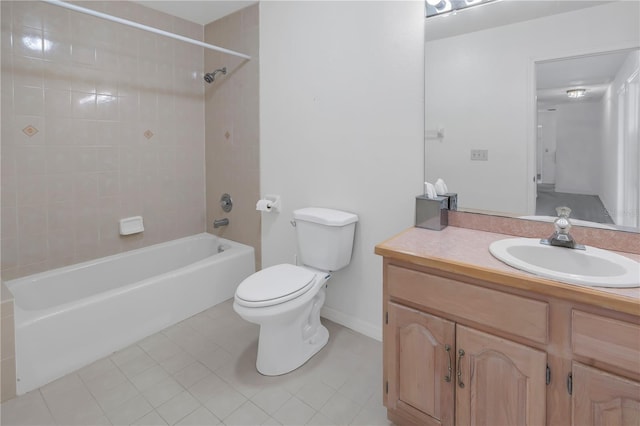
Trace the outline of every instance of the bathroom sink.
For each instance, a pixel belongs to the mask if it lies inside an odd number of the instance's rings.
[[[528,238],[511,238],[496,241],[488,247],[492,255],[501,261],[515,268],[540,276],[567,283],[598,287],[640,287],[640,263],[615,253],[593,247],[587,246],[585,250],[579,250],[540,244],[540,239]]]

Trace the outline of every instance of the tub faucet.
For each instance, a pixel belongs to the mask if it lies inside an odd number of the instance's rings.
[[[214,225],[213,223],[214,228],[218,228],[223,226],[227,226],[229,224],[229,220],[228,218],[224,218],[222,219],[218,219],[214,220]]]
[[[555,231],[549,238],[540,240],[540,244],[569,248],[574,249],[585,250],[585,246],[577,243],[576,242],[569,232],[571,225],[569,218],[571,211],[570,207],[558,207],[556,210],[558,214],[558,218],[554,222]]]

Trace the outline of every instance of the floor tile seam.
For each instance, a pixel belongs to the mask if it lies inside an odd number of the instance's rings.
[[[158,411],[158,408],[159,408],[171,401],[174,398],[172,398],[159,406],[159,407],[153,409],[156,411],[160,417],[164,419],[169,425],[174,425],[178,423],[188,416],[190,415],[197,410],[202,407],[208,410],[209,411],[198,399],[186,390],[184,391],[188,393],[197,403],[199,405],[180,418],[176,420],[172,423],[170,423],[168,419],[163,416],[161,412]],[[218,417],[214,415],[214,417],[216,417],[217,418]],[[175,398],[177,395],[173,397]]]
[[[81,367],[73,371],[72,373],[76,373],[88,387],[88,382],[93,380],[102,375],[108,372],[108,370],[102,371],[95,375],[89,378],[85,378],[86,372],[84,373],[82,371],[104,360],[108,360],[112,367],[118,368],[117,364],[112,360],[111,361],[110,355],[108,355],[98,359],[83,367]]]
[[[229,414],[223,419],[221,419],[222,422],[226,424],[225,421],[231,417],[234,413],[238,411],[248,402],[255,406],[257,408],[267,416],[267,419],[271,417],[272,416],[254,402],[247,398],[242,404]]]
[[[151,360],[155,363],[142,371],[138,372],[135,376],[129,377],[123,372],[129,381],[135,388],[140,394],[141,394],[151,388],[155,385],[161,381],[166,379],[168,377],[173,377],[173,375],[168,371],[158,362],[156,360],[149,356]],[[167,376],[150,385],[144,389],[140,389],[133,380],[135,378],[149,371],[154,367],[158,367],[167,374]]]
[[[222,420],[209,409],[206,405],[202,403],[194,396],[194,398],[201,405],[187,415],[182,418],[174,423],[176,424],[180,423],[180,422],[193,413],[201,408],[203,408],[204,409],[222,424]]]
[[[353,418],[349,423],[353,422],[357,417],[365,406],[365,404],[361,404],[342,394],[337,391],[322,405],[321,409],[316,410],[321,413],[333,421],[336,421],[327,414],[322,411],[336,394],[338,394],[343,398],[352,403],[358,407],[358,410],[356,414]],[[368,402],[369,398],[367,398]]]
[[[213,339],[199,332],[194,330],[200,340],[206,340],[208,344],[211,344],[214,348],[215,349],[222,349],[222,347],[218,344],[213,341]],[[172,340],[176,345],[180,347],[183,351],[197,359],[196,354],[192,351],[185,347],[181,344]]]
[[[246,397],[242,392],[238,389],[228,380],[223,377],[219,374],[216,372],[225,366],[224,364],[220,366],[215,370],[212,370],[213,374],[215,374],[217,377],[228,385],[232,387],[233,389],[234,390],[239,393]]]
[[[157,384],[161,382],[166,380],[167,378],[171,378],[182,390],[183,391],[189,391],[186,388],[171,376],[168,376],[168,377],[161,380],[155,384],[139,394],[152,406],[154,411],[165,403],[169,401],[178,394],[172,396],[169,400],[165,401],[157,407],[154,406],[152,401],[145,395],[145,392],[147,392],[155,388]],[[199,401],[195,396],[194,397],[195,399]]]
[[[322,378],[320,378],[320,381],[324,384],[332,389],[336,392],[338,392],[340,388],[346,384],[349,379],[347,379],[339,385],[336,387],[332,384],[330,383],[326,380]]]
[[[210,411],[206,405],[208,403],[214,399],[214,397],[208,398],[204,401],[201,400],[195,395],[191,392],[190,388],[185,389],[185,391],[189,393],[200,405],[212,413],[218,420],[223,421],[214,413]],[[199,381],[192,385],[192,387],[197,383],[201,382]],[[206,377],[202,379],[202,380],[206,379]],[[233,389],[237,392],[237,390]],[[214,374],[216,373],[211,373]]]
[[[351,425],[357,425],[354,423],[362,413],[364,413],[367,408],[366,404],[365,404],[363,405],[362,405],[356,414],[353,418],[348,424]]]
[[[316,413],[320,412],[320,411],[314,408],[304,401],[299,398],[295,395],[294,395],[289,399],[295,398],[301,403],[305,405],[312,410],[313,410],[314,414],[310,417],[312,418]],[[275,419],[279,421],[277,418]],[[287,403],[289,401],[288,399]]]
[[[78,377],[83,388],[89,395],[96,404],[100,411],[104,417],[108,418],[107,414],[96,398],[80,375],[76,371],[62,377],[67,377],[74,374]],[[54,421],[56,425],[59,425],[58,419],[54,416],[50,406],[45,396],[41,390],[43,388],[38,388],[38,390],[41,394],[42,398],[50,413],[51,417]]]
[[[45,405],[45,406],[50,417],[54,422],[56,424],[57,424],[57,420],[56,420],[50,407],[44,395],[41,390],[41,388],[37,388],[36,390],[40,395],[40,397]]]
[[[152,407],[152,411],[155,409],[147,399],[142,393],[142,392],[135,384],[132,380],[125,372],[121,370],[120,366],[113,362],[116,367],[123,375],[128,383],[134,388],[137,394],[133,397],[127,399],[112,409],[115,411],[119,409],[136,397],[141,396]],[[111,419],[109,415],[96,398],[86,384],[85,385],[88,390],[94,398],[106,417],[107,417],[111,423]],[[136,376],[146,371],[153,367],[149,367],[149,368],[137,374]],[[149,412],[145,414],[134,421],[136,421],[148,414]],[[113,390],[117,385],[107,390],[109,391]],[[82,380],[82,377],[79,378]]]
[[[360,404],[356,401],[355,401],[347,395],[345,394],[343,390],[344,388],[349,382],[345,382],[336,392],[355,403],[360,405],[364,405],[362,404]],[[371,396],[375,393],[375,389],[370,392],[366,399],[368,401]]]
[[[289,394],[288,398],[277,407],[274,411],[274,413],[278,411],[280,409],[291,399],[295,396],[295,395],[283,388],[282,388],[285,392]],[[266,410],[265,410],[252,399],[259,394],[257,394],[252,397],[247,399],[252,402],[252,403],[266,412]],[[267,412],[270,418],[274,415]],[[305,401],[300,400],[303,402]],[[296,398],[299,399],[301,398]]]
[[[112,425],[113,426],[129,426],[133,424],[147,415],[156,410],[149,404],[152,408],[151,410],[146,412],[129,423],[125,424],[115,424],[111,419],[108,414],[105,415],[109,421]],[[121,404],[124,405],[124,404],[125,403]]]
[[[137,342],[139,343],[136,343],[144,353],[148,356],[158,365],[160,361],[155,357],[151,354],[161,345],[151,345],[151,348],[148,350],[139,344],[141,342]],[[164,330],[162,330],[152,335],[160,334],[172,344],[181,348],[182,349],[178,344],[174,342],[167,336],[162,332]]]
[[[81,381],[86,389],[90,392],[93,397],[97,400],[97,397],[91,389],[88,382],[92,380],[87,379],[83,378],[81,374],[79,374],[80,369],[75,371]],[[118,371],[125,379],[125,380],[129,381],[128,376],[120,368],[116,363],[111,360],[109,356],[97,360],[100,361],[103,359],[109,359]],[[106,392],[110,391],[120,384],[120,382],[110,387],[102,390]],[[97,377],[91,379],[96,379]],[[107,373],[105,372],[100,374]]]
[[[122,369],[120,365],[111,359],[111,355],[112,357],[117,351],[113,353],[109,356],[109,357],[113,363],[127,379],[131,381],[131,379],[127,373]],[[138,343],[135,343],[127,347],[128,348],[135,345],[136,346],[142,351],[144,355],[148,356],[157,366],[158,362],[145,352],[143,348],[138,345]],[[150,366],[141,371],[137,372],[134,377],[139,375],[145,372],[154,366]],[[128,362],[123,363],[123,365],[129,364],[131,361],[141,355],[138,355]]]
[[[183,370],[188,367],[192,366],[193,364],[197,362],[201,363],[200,361],[187,351],[185,350],[187,349],[182,348],[182,351],[192,359],[188,362],[188,363],[178,370],[173,373],[169,373],[171,374],[175,374]],[[161,364],[161,365],[166,371],[166,367],[165,367]]]
[[[165,368],[165,370],[169,375],[169,377],[172,377],[177,382],[185,388],[185,390],[188,390],[188,387],[182,384],[176,377],[177,374],[197,363],[199,363],[209,371],[210,373],[200,377],[197,381],[191,384],[191,386],[215,373],[209,368],[200,361],[201,360],[194,359],[194,362],[175,372],[176,373],[172,373],[168,372]]]

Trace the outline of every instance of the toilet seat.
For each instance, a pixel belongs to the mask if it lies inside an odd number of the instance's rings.
[[[250,276],[240,283],[236,291],[236,302],[242,306],[251,307],[264,307],[276,305],[296,298],[305,293],[312,287],[316,280],[316,274],[307,269],[293,265],[287,264],[280,264],[262,270]]]

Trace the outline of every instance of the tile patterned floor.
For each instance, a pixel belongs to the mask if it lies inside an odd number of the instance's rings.
[[[231,301],[227,301],[45,386],[0,405],[0,422],[3,426],[18,425],[293,425],[390,425],[382,401],[382,348],[381,343],[323,319],[330,333],[330,340],[326,347],[302,367],[291,373],[277,377],[262,376],[255,369],[258,327],[243,320],[233,311]]]

